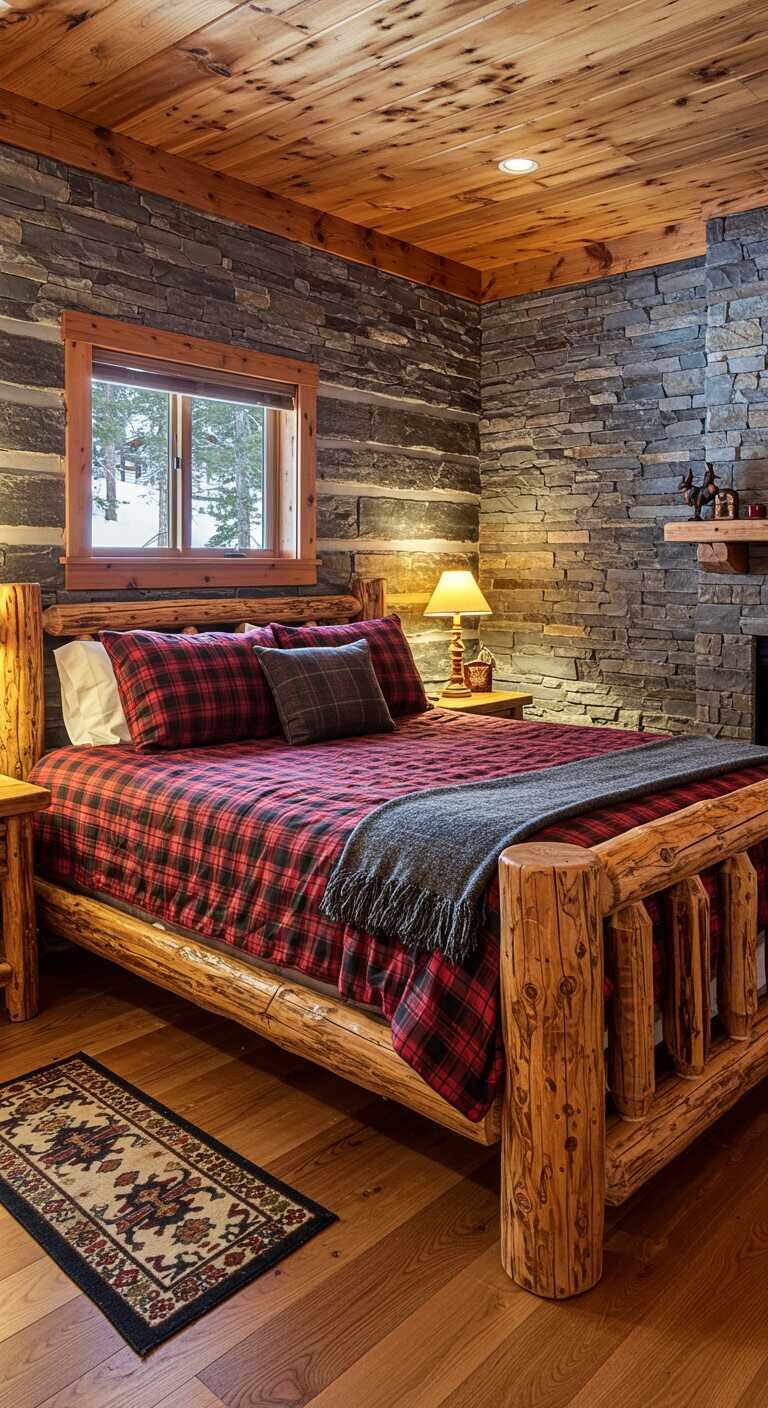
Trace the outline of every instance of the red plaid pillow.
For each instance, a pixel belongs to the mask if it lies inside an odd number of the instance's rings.
[[[269,626],[240,634],[217,632],[183,635],[140,630],[125,632],[104,631],[99,634],[114,668],[119,694],[133,743],[140,750],[175,748],[269,736],[279,728],[273,697],[252,646],[274,647],[275,641]]]
[[[392,615],[385,618],[360,621],[342,625],[293,627],[272,623],[271,628],[278,646],[282,648],[325,646],[337,646],[364,638],[368,643],[371,661],[390,712],[394,716],[423,712],[429,708],[422,682],[398,617]]]

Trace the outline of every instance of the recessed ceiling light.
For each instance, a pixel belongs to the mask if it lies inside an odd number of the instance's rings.
[[[525,174],[530,173],[538,169],[539,164],[535,159],[524,157],[510,157],[502,160],[498,164],[498,169],[507,174]]]

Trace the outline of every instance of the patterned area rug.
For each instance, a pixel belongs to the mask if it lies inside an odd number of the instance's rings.
[[[84,1292],[97,1304],[135,1351],[142,1355],[263,1272],[335,1220],[335,1215],[277,1181],[82,1053],[0,1085],[0,1201]]]

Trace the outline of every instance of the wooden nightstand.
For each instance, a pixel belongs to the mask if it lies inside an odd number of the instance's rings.
[[[428,695],[431,704],[437,707],[452,709],[460,712],[492,715],[514,719],[523,719],[523,708],[532,703],[532,695],[522,692],[498,691],[472,693],[469,697],[445,698],[438,695]]]
[[[2,904],[3,959],[0,963],[0,986],[5,988],[7,1010],[11,1021],[22,1021],[35,1016],[38,1006],[38,960],[33,881],[31,814],[48,807],[51,793],[46,789],[0,774],[0,892]]]

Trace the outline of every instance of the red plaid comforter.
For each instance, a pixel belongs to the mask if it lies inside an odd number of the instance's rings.
[[[364,814],[391,798],[426,787],[533,770],[647,742],[652,735],[605,729],[500,720],[437,710],[399,720],[395,733],[293,748],[279,738],[144,755],[126,746],[63,748],[46,755],[31,779],[53,790],[52,808],[35,818],[38,871],[51,879],[137,907],[151,916],[334,985],[343,997],[378,1008],[391,1024],[394,1048],[435,1090],[472,1120],[480,1119],[499,1090],[503,1073],[498,1004],[498,897],[495,882],[488,896],[488,929],[471,960],[457,967],[436,954],[413,958],[399,947],[325,920],[318,911],[327,878],[349,833]],[[588,846],[702,798],[722,794],[768,776],[768,767],[753,767],[550,826],[537,837]],[[663,980],[663,934],[658,909],[650,902],[656,933],[657,982]],[[717,944],[721,914],[714,878],[709,874],[713,944]],[[761,923],[765,923],[766,891],[762,850],[753,856],[759,868]]]

